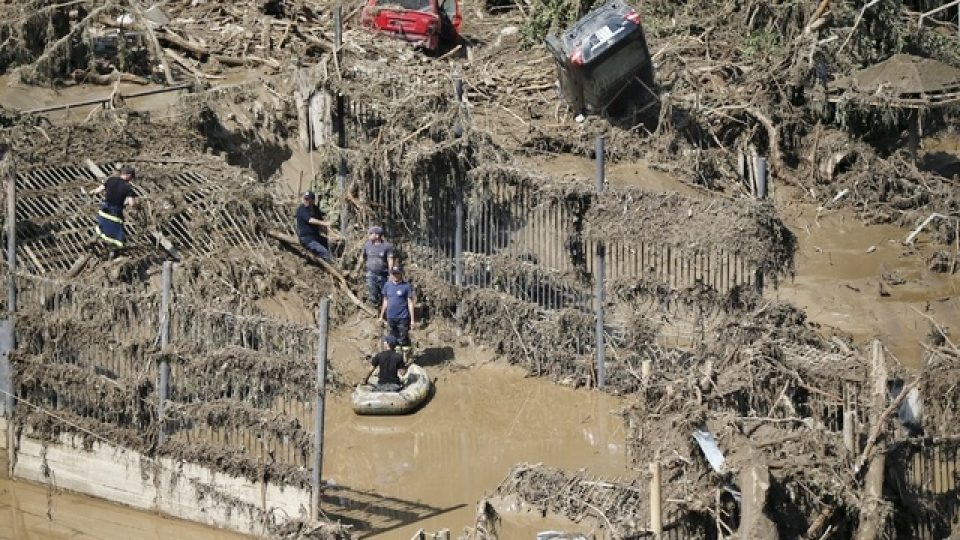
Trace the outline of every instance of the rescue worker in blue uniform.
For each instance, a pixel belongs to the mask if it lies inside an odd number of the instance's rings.
[[[109,178],[101,185],[88,192],[95,195],[103,193],[103,199],[97,218],[97,236],[111,247],[111,255],[125,246],[124,211],[126,207],[134,207],[139,203],[131,184],[136,175],[135,167],[129,165],[125,165],[121,168],[119,177],[115,176]]]
[[[330,251],[327,237],[325,233],[330,227],[330,223],[324,220],[325,216],[315,203],[316,196],[312,191],[308,191],[303,194],[302,203],[296,211],[296,223],[299,242],[308,250],[330,264],[337,263]]]
[[[390,334],[396,338],[405,356],[409,355],[411,343],[409,337],[409,330],[415,326],[414,300],[415,296],[412,285],[404,280],[402,267],[398,266],[393,266],[390,271],[389,279],[384,285],[382,291],[383,298],[380,313],[380,322],[385,320],[390,330]]]

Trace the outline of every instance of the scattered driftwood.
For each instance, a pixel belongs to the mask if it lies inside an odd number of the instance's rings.
[[[178,35],[169,29],[165,29],[158,33],[159,38],[169,43],[168,44],[191,54],[195,59],[203,61],[209,56],[210,52],[208,48]]]
[[[128,73],[115,70],[107,74],[100,74],[91,69],[85,70],[76,69],[72,73],[72,78],[78,83],[90,83],[100,85],[111,85],[117,82],[128,82],[143,85],[151,84],[148,79]]]
[[[944,215],[939,213],[932,213],[911,232],[905,239],[903,243],[906,245],[912,244],[916,237],[931,221],[937,218],[944,219],[948,217]]]
[[[266,232],[267,235],[294,249],[317,264],[329,274],[335,278],[343,291],[354,304],[370,316],[376,316],[377,314],[371,307],[361,301],[351,290],[347,278],[336,268],[302,247],[297,239],[289,235],[276,231],[271,230]]]

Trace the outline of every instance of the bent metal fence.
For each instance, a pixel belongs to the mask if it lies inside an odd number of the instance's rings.
[[[269,478],[287,484],[310,489],[314,452],[318,328],[196,306],[170,295],[168,303],[161,294],[101,288],[18,273],[17,347],[13,358],[16,394],[19,402],[14,419],[31,436],[52,441],[64,433],[96,437],[146,455],[173,457],[254,481]]]
[[[888,489],[897,503],[892,525],[895,538],[913,538],[921,540],[945,540],[953,537],[960,528],[960,437],[947,438],[924,438],[910,439],[897,443],[889,454],[887,466]]]

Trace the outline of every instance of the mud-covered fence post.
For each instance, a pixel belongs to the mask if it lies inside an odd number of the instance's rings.
[[[338,151],[337,180],[339,212],[339,228],[342,234],[346,237],[349,225],[347,188],[346,184],[347,166],[345,151],[347,146],[346,123],[347,123],[345,97],[342,93],[337,93],[336,100],[337,122],[337,141]],[[341,7],[338,6],[338,14]]]
[[[172,261],[164,261],[162,268],[162,282],[161,301],[159,319],[159,338],[161,354],[161,359],[159,365],[158,415],[159,429],[158,439],[160,446],[167,441],[166,408],[166,403],[169,398],[170,378],[170,366],[166,351],[169,344],[170,324],[170,310],[172,287]]]
[[[5,152],[0,149],[0,164],[6,162],[8,167],[6,178],[6,225],[7,247],[6,257],[7,267],[7,318],[1,330],[2,350],[0,350],[0,389],[3,393],[0,403],[0,413],[10,419],[15,405],[14,370],[8,354],[15,349],[15,316],[17,308],[16,255],[16,177],[12,152]],[[8,446],[13,447],[12,442]]]
[[[880,539],[886,517],[882,509],[883,503],[883,489],[886,460],[886,449],[875,452],[867,465],[867,471],[864,479],[863,498],[860,509],[859,522],[856,536],[856,540],[875,540]],[[872,342],[871,359],[872,396],[870,414],[871,429],[876,429],[879,423],[886,421],[882,414],[888,398],[887,389],[888,375],[882,343],[878,339]],[[881,432],[876,445],[885,445],[887,441],[885,435]],[[854,475],[861,473],[855,465]]]
[[[335,8],[334,13],[334,54],[338,56],[338,62],[342,46],[342,24],[343,20],[342,13],[342,5],[338,4]]]
[[[606,382],[605,361],[604,316],[605,264],[605,247],[602,241],[596,241],[595,298],[595,349],[597,384],[598,388],[603,388]],[[604,191],[605,177],[605,136],[599,135],[596,141],[596,199],[599,203],[599,195]]]
[[[325,387],[327,356],[328,327],[329,309],[330,299],[325,297],[321,299],[317,314],[318,336],[316,356],[317,368],[317,390],[314,416],[314,448],[312,464],[310,519],[314,520],[318,519],[321,496],[321,479],[323,448],[325,400]]]
[[[856,412],[849,410],[843,412],[843,416],[842,431],[844,446],[849,455],[853,456],[856,452],[855,441],[855,434]]]
[[[659,462],[650,462],[649,467],[651,476],[650,479],[650,508],[651,530],[654,534],[656,539],[662,538],[663,530],[662,508],[661,477],[661,468]]]
[[[12,474],[16,461],[15,427],[11,421],[15,405],[16,395],[14,366],[10,361],[9,353],[16,349],[15,318],[17,309],[16,252],[16,174],[12,152],[8,152],[4,156],[4,151],[0,149],[0,171],[4,168],[2,164],[7,163],[6,189],[7,205],[6,233],[7,237],[7,318],[0,329],[0,392],[0,413],[7,418],[7,431],[6,435],[9,473]]]
[[[757,157],[756,162],[756,198],[762,200],[767,197],[768,173],[767,160],[763,157]]]
[[[465,215],[464,210],[464,182],[458,182],[455,197],[455,221],[454,244],[454,283],[458,293],[458,298],[455,316],[457,327],[457,334],[461,336],[463,323],[462,318],[463,314],[462,291],[464,283],[464,260],[463,256],[464,248],[463,244],[464,240]],[[463,95],[463,80],[457,76],[454,80],[454,95],[459,107],[462,103]],[[454,129],[453,137],[461,137],[463,130],[462,126],[457,124]]]

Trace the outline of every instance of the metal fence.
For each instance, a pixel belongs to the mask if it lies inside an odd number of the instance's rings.
[[[128,240],[125,251],[132,258],[158,251],[157,244],[162,237],[178,252],[202,254],[218,253],[224,245],[245,247],[254,250],[273,244],[264,232],[270,228],[291,232],[293,221],[282,205],[253,204],[236,197],[235,186],[218,185],[196,171],[186,171],[155,180],[149,179],[136,182],[135,191],[144,206],[150,207],[172,192],[178,193],[183,203],[173,212],[157,207],[146,214],[165,213],[162,223],[150,223],[133,215],[124,221]],[[20,267],[38,275],[63,274],[90,251],[94,235],[96,200],[82,192],[118,169],[121,163],[84,164],[16,172],[15,179],[17,255]],[[88,207],[88,213],[77,212]]]
[[[897,443],[888,456],[887,468],[888,488],[897,500],[896,509],[892,524],[897,538],[914,538],[920,540],[944,540],[954,537],[950,535],[960,527],[960,438],[927,438],[907,440]]]
[[[397,178],[373,175],[365,177],[359,189],[363,198],[380,211],[397,238],[433,250],[439,275],[451,283],[456,283],[458,267],[462,268],[462,285],[493,288],[548,309],[575,308],[589,311],[593,309],[595,284],[598,274],[598,243],[582,233],[587,224],[584,215],[592,201],[592,194],[545,198],[531,178],[517,180],[483,179],[481,191],[468,191],[466,179],[425,176],[414,185],[401,185]],[[756,267],[736,252],[679,249],[670,245],[609,239],[604,241],[603,274],[606,286],[615,281],[653,281],[675,291],[703,284],[723,294],[736,287],[754,287],[758,285]]]
[[[241,474],[266,470],[304,488],[309,486],[314,446],[318,331],[315,327],[215,310],[186,303],[172,294],[166,303],[163,294],[134,293],[121,289],[102,288],[18,273],[18,348],[14,364],[17,399],[24,403],[23,411],[36,413],[26,419],[29,429],[37,430],[45,410],[68,422],[56,431],[86,430],[101,433],[121,447],[193,460],[212,467],[228,462],[228,473]]]

